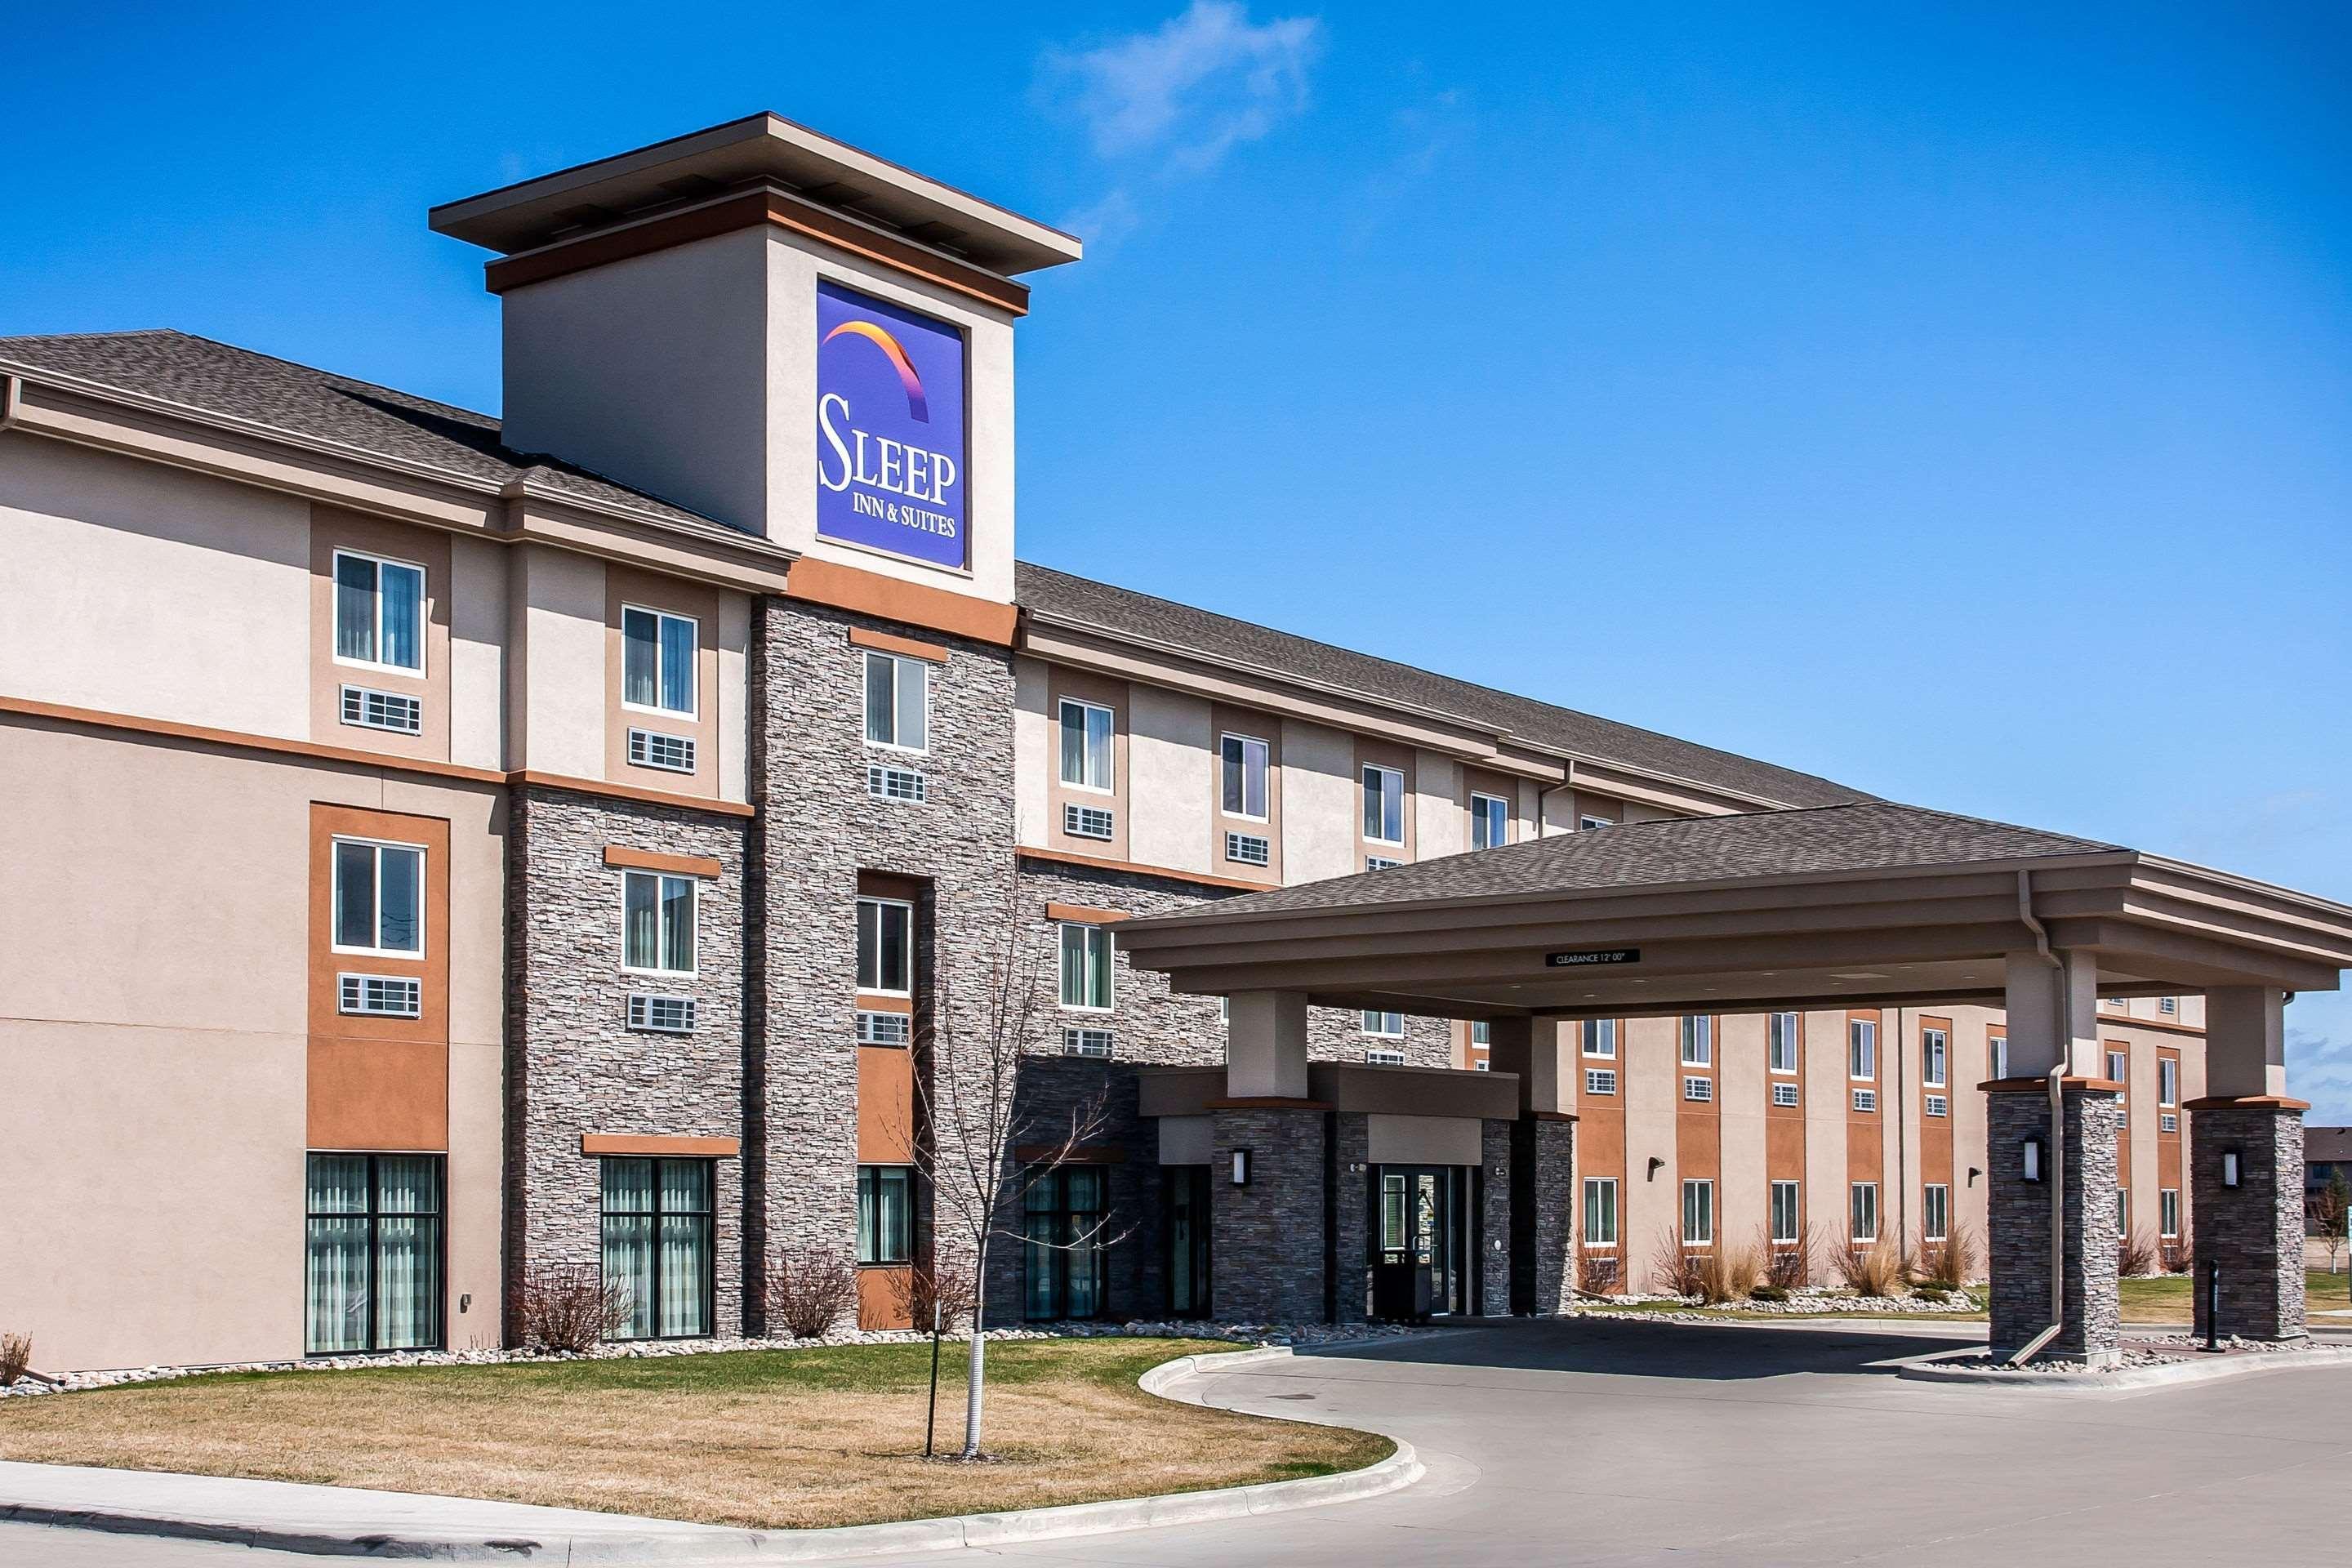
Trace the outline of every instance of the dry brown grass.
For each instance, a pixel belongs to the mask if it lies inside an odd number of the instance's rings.
[[[2117,1258],[2118,1275],[2122,1278],[2137,1278],[2152,1276],[2159,1273],[2159,1257],[2154,1237],[2144,1230],[2125,1233],[2118,1237]]]
[[[1903,1255],[1891,1237],[1883,1237],[1874,1243],[1849,1242],[1832,1252],[1832,1267],[1837,1277],[1854,1295],[1874,1298],[1891,1297],[1906,1274]]]
[[[0,1333],[0,1387],[12,1384],[24,1376],[30,1366],[32,1343],[29,1335],[11,1333]]]
[[[1230,1347],[1181,1340],[993,1342],[989,1349],[991,1463],[966,1464],[921,1458],[929,1346],[895,1345],[534,1365],[228,1375],[0,1404],[0,1458],[251,1477],[482,1498],[755,1527],[814,1527],[1053,1505],[1288,1479],[1359,1468],[1393,1450],[1385,1437],[1171,1404],[1140,1393],[1133,1378],[1171,1356]],[[952,1346],[941,1364],[940,1439],[950,1452],[961,1432],[962,1352]]]

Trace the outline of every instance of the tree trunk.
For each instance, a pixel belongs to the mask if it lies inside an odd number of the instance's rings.
[[[984,1342],[982,1308],[975,1302],[969,1345],[967,1391],[966,1428],[963,1458],[971,1459],[980,1458],[984,1408]]]

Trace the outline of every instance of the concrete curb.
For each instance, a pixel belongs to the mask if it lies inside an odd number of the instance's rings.
[[[310,1554],[417,1561],[709,1563],[804,1562],[1001,1545],[1055,1538],[1259,1515],[1375,1497],[1411,1485],[1425,1473],[1412,1447],[1399,1440],[1394,1454],[1364,1469],[1332,1476],[1057,1507],[808,1531],[754,1531],[574,1510],[257,1480],[0,1462],[0,1521],[58,1525],[95,1531],[203,1540]],[[1144,1393],[1180,1403],[1201,1404],[1170,1390],[1188,1378],[1290,1358],[1288,1346],[1181,1356],[1150,1369],[1137,1381]],[[426,1516],[446,1510],[481,1511],[478,1529],[435,1524]],[[365,1498],[383,1510],[360,1525],[330,1517]],[[137,1493],[122,1500],[100,1495],[119,1489]]]
[[[1896,1376],[1907,1380],[1971,1386],[2060,1389],[2086,1394],[2163,1387],[2242,1376],[2352,1364],[2352,1347],[2315,1346],[2302,1351],[2243,1352],[2209,1361],[2194,1361],[2119,1370],[2099,1374],[2050,1371],[2001,1372],[1939,1365],[1940,1356],[1965,1352],[1946,1352],[1895,1363]]]

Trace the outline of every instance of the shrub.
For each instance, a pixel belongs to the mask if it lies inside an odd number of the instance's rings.
[[[1915,1270],[1915,1286],[1933,1286],[1947,1293],[1960,1290],[1976,1268],[1976,1253],[1973,1237],[1964,1223],[1954,1223],[1944,1238],[1924,1241]]]
[[[2127,1278],[2147,1276],[2158,1272],[2158,1258],[2157,1246],[2146,1231],[2125,1233],[2118,1239],[2117,1261],[2119,1276]]]
[[[1751,1292],[1762,1270],[1762,1262],[1757,1247],[1738,1247],[1720,1242],[1702,1264],[1702,1295],[1709,1304],[1717,1304],[1743,1298]]]
[[[1592,1294],[1608,1295],[1619,1293],[1622,1287],[1622,1271],[1620,1258],[1612,1254],[1580,1254],[1578,1263],[1579,1288]]]
[[[1873,1298],[1890,1297],[1906,1274],[1902,1255],[1890,1237],[1882,1237],[1873,1243],[1849,1242],[1834,1253],[1832,1263],[1840,1280],[1855,1295]]]
[[[2189,1272],[2192,1268],[2194,1257],[2192,1238],[2185,1226],[2178,1236],[2158,1240],[2158,1253],[2161,1265],[2167,1273],[2180,1274]]]
[[[914,1329],[927,1331],[932,1327],[934,1303],[940,1310],[940,1327],[944,1331],[957,1331],[967,1321],[975,1301],[970,1275],[950,1264],[919,1265],[891,1277],[891,1287],[896,1305]]]
[[[1654,1288],[1664,1292],[1687,1297],[1705,1297],[1707,1286],[1705,1270],[1712,1260],[1704,1254],[1685,1249],[1678,1226],[1669,1226],[1662,1230],[1652,1263]]]
[[[767,1275],[765,1298],[767,1320],[771,1333],[780,1327],[795,1339],[821,1338],[854,1317],[857,1301],[857,1279],[855,1266],[840,1249],[821,1247],[790,1250],[780,1255]]]
[[[1768,1243],[1765,1248],[1766,1261],[1763,1268],[1764,1284],[1779,1290],[1782,1299],[1796,1289],[1811,1283],[1815,1248],[1813,1227],[1809,1224],[1801,1228],[1797,1240],[1792,1243]]]
[[[618,1282],[606,1284],[595,1265],[544,1265],[530,1270],[523,1280],[519,1301],[521,1338],[528,1348],[585,1353],[618,1331],[628,1315],[629,1302],[625,1288]]]
[[[1786,1288],[1769,1283],[1759,1283],[1749,1291],[1750,1299],[1760,1301],[1780,1302],[1789,1300],[1790,1293]]]
[[[32,1343],[29,1334],[0,1333],[0,1386],[11,1385],[26,1375],[30,1364]]]

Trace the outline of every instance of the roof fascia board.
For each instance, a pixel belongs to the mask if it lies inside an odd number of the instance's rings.
[[[1,426],[408,522],[506,542],[527,539],[577,549],[748,592],[779,592],[797,552],[712,523],[702,531],[638,510],[613,506],[521,479],[497,482],[70,378],[37,373],[10,374]]]
[[[2053,944],[2117,958],[2117,966],[2145,975],[2145,960],[2152,957],[2175,965],[2202,968],[2211,972],[2200,985],[2267,984],[2290,991],[2338,989],[2342,960],[2249,940],[2239,933],[2155,924],[2129,916],[2108,919],[2064,919],[2048,922]]]

